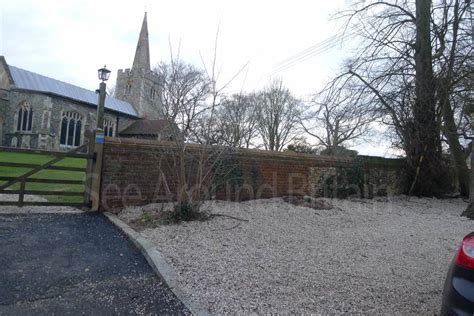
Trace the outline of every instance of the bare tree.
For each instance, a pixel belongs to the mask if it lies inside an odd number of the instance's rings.
[[[447,89],[448,99],[454,96],[458,80],[451,80],[451,85],[439,80],[447,68],[449,58],[441,58],[450,55],[446,49],[455,39],[453,26],[456,22],[452,15],[461,17],[470,0],[462,4],[457,0],[449,2],[442,0],[433,5],[430,0],[394,1],[358,1],[352,11],[346,11],[343,15],[347,18],[349,31],[361,37],[363,41],[359,51],[340,76],[345,78],[350,85],[358,84],[376,100],[384,123],[391,125],[399,143],[407,157],[407,174],[411,187],[406,190],[418,195],[441,195],[445,192],[447,181],[445,165],[442,160],[442,127],[453,135],[448,142],[453,156],[460,150],[455,150],[461,124],[449,124],[449,117],[463,117],[460,111],[449,111],[448,102],[442,102],[440,91]],[[457,49],[455,55],[456,69],[465,69],[469,59],[468,50]],[[455,159],[459,176],[464,168],[461,159]],[[467,182],[460,177],[463,187]],[[456,10],[456,4],[464,9]]]
[[[283,84],[282,80],[274,80],[271,84],[258,94],[258,131],[266,150],[275,151],[282,151],[298,134],[300,118],[303,112],[302,108],[300,103]]]
[[[173,59],[168,63],[161,62],[155,70],[160,77],[160,87],[161,89],[160,100],[164,118],[174,121],[181,130],[182,136],[187,137],[193,129],[193,125],[196,121],[209,107],[205,102],[210,92],[210,85],[203,71],[190,64],[183,62],[179,58]]]
[[[448,145],[457,171],[461,194],[467,197],[469,190],[469,172],[466,161],[467,151],[461,144],[460,137],[465,136],[468,128],[468,121],[464,104],[468,102],[469,94],[464,93],[468,87],[464,82],[469,76],[468,68],[472,69],[472,58],[469,67],[469,58],[467,62],[459,56],[470,56],[472,52],[472,41],[465,35],[469,34],[463,28],[462,20],[468,8],[458,0],[448,2],[444,1],[441,5],[435,6],[432,14],[433,20],[438,19],[439,23],[433,23],[437,47],[434,60],[434,67],[438,70],[436,76],[436,88],[439,111],[442,117],[442,130],[444,138]]]
[[[219,133],[221,140],[226,140],[225,135],[220,132],[218,126],[222,121],[218,121],[216,109],[220,105],[222,101],[227,99],[225,93],[225,91],[247,66],[248,62],[246,63],[227,80],[221,83],[221,71],[217,68],[218,50],[218,45],[220,25],[217,28],[215,37],[213,57],[210,66],[206,65],[203,57],[201,54],[201,59],[210,88],[210,97],[208,98],[210,111],[206,117],[201,120],[201,127],[199,130],[201,143],[204,139],[208,145],[214,142],[221,143],[217,140]],[[205,123],[209,126],[204,126]]]
[[[216,188],[236,166],[232,156],[233,148],[221,146],[212,146],[219,135],[216,131],[216,112],[224,96],[224,91],[241,71],[243,68],[221,87],[218,80],[219,74],[216,68],[217,48],[217,31],[212,64],[210,68],[206,67],[205,62],[203,71],[172,56],[170,63],[161,63],[156,71],[161,76],[162,84],[161,101],[165,118],[175,121],[180,129],[179,135],[173,135],[172,142],[157,153],[157,161],[164,185],[164,190],[169,200],[174,202],[172,217],[176,220],[189,220],[211,215],[201,211],[200,206],[207,199],[211,199]],[[193,144],[188,141],[198,141],[202,144]]]
[[[316,95],[313,101],[313,105],[314,111],[309,112],[302,121],[302,126],[306,132],[317,139],[320,146],[323,146],[326,152],[330,154],[338,148],[346,146],[361,138],[370,134],[372,125],[376,121],[378,114],[374,106],[372,98],[367,98],[365,89],[361,89],[356,85],[351,86],[343,76],[336,78],[327,85],[325,89]]]
[[[257,136],[257,97],[253,94],[241,94],[232,95],[231,97],[224,99],[216,109],[215,115],[213,119],[211,130],[210,139],[204,142],[211,144],[215,144],[238,148],[248,148],[253,145],[253,142]]]

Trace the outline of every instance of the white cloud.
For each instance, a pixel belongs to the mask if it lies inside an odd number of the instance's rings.
[[[204,0],[200,1],[182,0],[153,2],[145,0],[123,1],[70,0],[66,1],[52,1],[17,0],[3,1],[0,10],[0,54],[5,56],[10,64],[90,89],[95,89],[98,84],[96,70],[105,64],[114,72],[109,82],[114,83],[116,70],[131,66],[144,11],[148,10],[148,22],[152,65],[169,58],[169,37],[175,52],[181,42],[181,57],[202,67],[201,54],[209,65],[212,58],[216,31],[220,24],[218,47],[218,67],[221,72],[222,83],[227,80],[248,61],[248,70],[234,82],[232,90],[254,90],[263,86],[271,79],[271,75],[278,63],[338,33],[337,22],[329,20],[331,15],[344,8],[345,0],[321,1],[306,0],[292,1],[247,0],[233,1]],[[287,86],[298,96],[306,96],[321,88],[326,80],[333,75],[345,55],[342,48],[337,46],[324,53],[319,54],[274,75],[282,78]]]
[[[220,23],[218,48],[218,65],[223,72],[222,76],[228,78],[247,62],[250,62],[245,88],[251,90],[266,83],[273,68],[280,61],[334,34],[335,23],[328,22],[328,16],[342,7],[342,0],[327,2],[317,1],[188,1],[184,0],[148,3],[144,0],[130,2],[81,0],[77,1],[45,1],[21,0],[1,4],[0,51],[11,64],[90,88],[95,85],[95,70],[105,63],[114,70],[131,66],[135,47],[144,11],[148,10],[152,65],[169,57],[168,37],[170,37],[176,51],[181,41],[181,56],[185,59],[201,65],[200,53],[207,61],[212,58],[215,33]],[[333,53],[316,56],[308,61],[276,75],[282,77],[293,91],[300,95],[311,93],[320,86],[338,62]],[[243,78],[236,85],[240,88]]]

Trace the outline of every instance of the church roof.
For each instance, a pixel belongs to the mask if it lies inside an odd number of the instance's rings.
[[[120,136],[145,135],[152,135],[156,136],[162,133],[167,130],[168,132],[172,132],[178,129],[175,123],[169,120],[161,119],[155,120],[139,120],[135,121],[126,128],[120,132]]]
[[[92,105],[97,107],[98,99],[98,95],[93,91],[89,90],[64,82],[54,79],[16,67],[8,65],[14,84],[14,88],[50,93],[65,97]],[[107,96],[105,102],[105,108],[132,116],[138,117],[138,114],[130,103]]]

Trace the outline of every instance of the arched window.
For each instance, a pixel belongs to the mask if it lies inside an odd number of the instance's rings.
[[[75,133],[74,138],[74,142],[75,146],[79,146],[80,145],[81,137],[81,132],[82,124],[81,120],[78,120],[76,123]]]
[[[82,122],[83,118],[79,113],[75,112],[63,112],[62,115],[61,125],[60,140],[60,144],[64,146],[68,146],[75,147],[80,145],[81,141]]]
[[[61,126],[60,143],[62,145],[66,145],[67,132],[68,124],[68,119],[67,117],[63,117],[61,121]]]
[[[114,135],[115,125],[112,120],[105,119],[104,122],[104,136],[106,136],[113,137]]]
[[[150,96],[151,100],[155,100],[156,98],[156,91],[154,87],[151,87],[150,90]]]
[[[28,102],[25,101],[20,104],[19,110],[18,108],[17,125],[17,131],[22,131],[31,132],[32,130],[32,120],[33,112],[31,106]]]

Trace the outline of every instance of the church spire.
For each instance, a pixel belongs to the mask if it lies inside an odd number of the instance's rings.
[[[146,11],[145,13],[140,33],[133,63],[132,69],[143,69],[147,71],[151,71],[150,64],[149,39],[148,38],[147,15]]]

